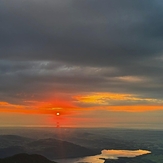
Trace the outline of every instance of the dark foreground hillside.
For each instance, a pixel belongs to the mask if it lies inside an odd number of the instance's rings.
[[[148,155],[149,156],[152,154],[147,154],[145,155],[139,156],[132,158],[123,157],[119,157],[119,159],[115,160],[111,159],[105,160],[105,162],[103,163],[162,163],[160,162],[154,161],[150,159],[149,159]]]
[[[51,161],[44,157],[40,155],[34,154],[31,155],[23,153],[22,154],[18,154],[13,156],[2,159],[0,159],[0,163],[56,163],[52,161]]]

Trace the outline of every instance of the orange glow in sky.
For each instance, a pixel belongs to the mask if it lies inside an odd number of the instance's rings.
[[[102,125],[107,126],[105,125],[113,126],[116,121],[118,122],[123,119],[121,116],[122,112],[127,115],[130,113],[135,113],[150,112],[159,111],[163,110],[162,101],[155,99],[150,99],[142,98],[129,94],[125,94],[103,93],[91,93],[93,94],[75,95],[68,99],[64,98],[60,98],[53,100],[49,98],[51,100],[39,101],[26,101],[20,105],[16,104],[12,104],[7,102],[1,101],[0,104],[0,111],[6,113],[13,113],[17,114],[22,113],[25,115],[29,114],[38,115],[47,115],[52,116],[52,119],[47,120],[47,124],[52,124],[55,126],[75,126],[82,125],[87,126],[95,124],[98,125]],[[114,121],[110,116],[111,111],[113,113],[119,114],[119,117],[114,118]],[[91,114],[87,115],[88,112],[94,112],[94,116],[91,116]],[[105,118],[103,118],[104,115],[100,114],[104,111],[105,112]],[[118,105],[119,102],[125,104],[121,105]],[[148,105],[144,104],[148,102]],[[108,124],[105,122],[109,122]]]

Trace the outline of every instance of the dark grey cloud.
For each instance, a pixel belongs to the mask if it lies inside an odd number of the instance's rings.
[[[161,0],[136,0],[132,1],[128,0],[64,0],[60,1],[56,0],[27,0],[20,0],[10,1],[2,0],[0,3],[0,62],[0,98],[5,100],[9,97],[14,101],[20,98],[26,98],[15,95],[25,93],[28,97],[45,92],[54,91],[73,92],[94,92],[98,91],[105,92],[121,92],[137,94],[142,97],[162,98],[162,79],[163,60],[161,59],[163,48],[163,9],[162,11],[163,4]],[[142,81],[134,82],[123,80],[119,77],[128,77],[142,78]]]
[[[61,2],[49,0],[46,4],[45,1],[21,1],[17,0],[16,2],[6,1],[8,2],[2,1],[1,9],[2,25],[1,36],[2,50],[1,54],[3,58],[7,57],[13,59],[45,59],[62,60],[62,61],[80,64],[94,64],[99,65],[120,64],[124,63],[125,64],[129,61],[135,60],[149,56],[148,57],[155,55],[162,50],[162,41],[161,33],[163,24],[161,20],[163,13],[158,0],[154,3],[151,1],[137,1],[132,2],[124,0],[124,1],[108,1],[104,0],[102,1],[63,1]]]

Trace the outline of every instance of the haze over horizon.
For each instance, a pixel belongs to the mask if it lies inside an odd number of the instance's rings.
[[[131,128],[146,128],[163,129],[163,78],[162,74],[163,70],[163,7],[163,2],[160,0],[87,0],[18,0],[0,0],[0,20],[1,24],[0,37],[0,126],[55,126],[58,121],[60,126],[77,127],[108,127]]]

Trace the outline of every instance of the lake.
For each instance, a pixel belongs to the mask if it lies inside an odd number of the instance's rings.
[[[138,149],[140,150],[103,150],[102,149],[101,154],[93,156],[89,156],[80,158],[75,158],[63,159],[59,159],[53,160],[59,163],[102,163],[106,162],[103,159],[113,159],[118,159],[118,157],[134,157],[142,155],[151,153],[151,152],[146,150],[142,150]],[[102,160],[101,158],[102,158],[103,158]]]

